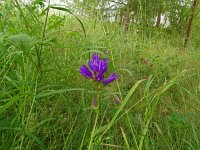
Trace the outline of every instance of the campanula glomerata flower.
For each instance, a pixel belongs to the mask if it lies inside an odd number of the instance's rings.
[[[87,78],[88,79],[93,79],[94,81],[104,83],[102,84],[106,85],[117,79],[117,77],[115,73],[111,72],[110,76],[108,78],[104,78],[106,77],[104,76],[108,69],[108,66],[107,59],[105,59],[101,60],[99,56],[97,55],[99,54],[94,54],[93,53],[92,58],[88,63],[88,67],[84,65],[83,64],[80,68],[80,74],[81,74]]]

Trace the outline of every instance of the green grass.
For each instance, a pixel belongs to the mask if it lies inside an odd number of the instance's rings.
[[[93,149],[134,149],[138,150],[159,149],[191,149],[195,150],[200,149],[200,123],[199,119],[200,109],[200,50],[192,37],[187,49],[182,50],[183,36],[168,34],[166,30],[161,31],[151,30],[151,37],[142,36],[133,29],[126,33],[114,23],[96,23],[91,19],[87,19],[71,17],[47,16],[47,21],[45,26],[45,15],[40,15],[35,9],[32,14],[28,8],[18,11],[19,7],[8,9],[1,7],[3,16],[1,21],[0,40],[0,134],[0,150],[17,149]],[[95,87],[92,82],[87,80],[79,74],[79,67],[87,62],[93,52],[110,59],[109,68],[117,73],[119,77],[117,81],[103,88],[100,92],[100,106],[98,114],[92,107],[92,101],[96,95]],[[13,7],[12,3],[6,3],[6,7]],[[121,103],[116,103],[114,99],[120,99]],[[83,25],[85,30],[86,36],[84,34]]]

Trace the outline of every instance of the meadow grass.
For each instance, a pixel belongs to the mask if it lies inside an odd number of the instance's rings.
[[[94,150],[103,149],[160,149],[195,149],[200,149],[200,126],[198,118],[200,111],[200,50],[193,40],[184,51],[182,48],[183,39],[180,35],[170,34],[165,29],[158,31],[153,28],[148,37],[139,32],[133,26],[127,33],[115,23],[97,22],[91,19],[69,17],[42,15],[28,7],[26,9],[16,5],[13,9],[2,9],[2,15],[0,38],[0,92],[0,150],[17,149],[90,149]],[[96,95],[95,85],[80,75],[79,68],[82,64],[86,64],[93,52],[109,59],[109,68],[118,74],[118,80],[100,90],[100,105],[98,116],[92,106],[92,101]],[[7,3],[6,8],[13,7],[12,3]]]

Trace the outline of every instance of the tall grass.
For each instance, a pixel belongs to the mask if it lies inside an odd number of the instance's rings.
[[[47,9],[41,13],[34,5],[24,7],[13,1],[1,3],[0,46],[0,135],[0,149],[4,150],[11,149],[139,149],[199,149],[200,123],[198,118],[200,111],[200,61],[199,48],[191,42],[187,51],[181,51],[182,41],[181,37],[168,34],[165,30],[161,31],[153,31],[150,37],[141,36],[133,29],[126,33],[115,23],[96,22],[91,19],[84,19],[80,17],[48,15]],[[99,92],[101,100],[99,114],[95,120],[95,112],[92,107],[92,101],[96,93],[95,88],[92,83],[80,76],[78,70],[81,65],[87,62],[92,53],[98,53],[103,57],[107,57],[109,61],[109,67],[117,73],[119,77],[117,81],[111,85],[106,87]],[[69,10],[49,5],[48,9],[57,9],[75,15]]]

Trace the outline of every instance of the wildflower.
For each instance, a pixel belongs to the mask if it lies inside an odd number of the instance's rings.
[[[81,74],[87,78],[88,79],[93,79],[94,81],[104,83],[102,84],[106,85],[117,79],[117,77],[115,73],[111,72],[110,76],[107,78],[104,77],[104,76],[108,69],[108,66],[107,59],[105,59],[101,60],[99,56],[97,55],[99,54],[94,54],[93,53],[92,58],[88,63],[89,69],[87,66],[83,65],[80,68],[80,74]]]
[[[95,98],[93,101],[93,107],[96,108],[97,108],[97,100]]]
[[[147,58],[141,58],[140,61],[141,59],[141,63],[145,64],[149,64],[147,63],[149,62]]]
[[[93,76],[91,71],[84,65],[80,68],[80,73],[85,76],[85,77],[89,79],[89,78],[93,78],[91,77]]]
[[[114,100],[116,104],[122,103],[120,102],[122,101],[120,97],[118,96],[119,97],[115,97]]]
[[[110,83],[115,80],[116,80],[117,76],[116,78],[116,75],[112,72],[109,77],[103,80],[103,84],[106,85]]]
[[[169,110],[165,108],[164,107],[161,111],[162,115],[165,116],[169,115]]]
[[[108,55],[109,51],[107,49],[106,51],[105,49],[104,54]]]

